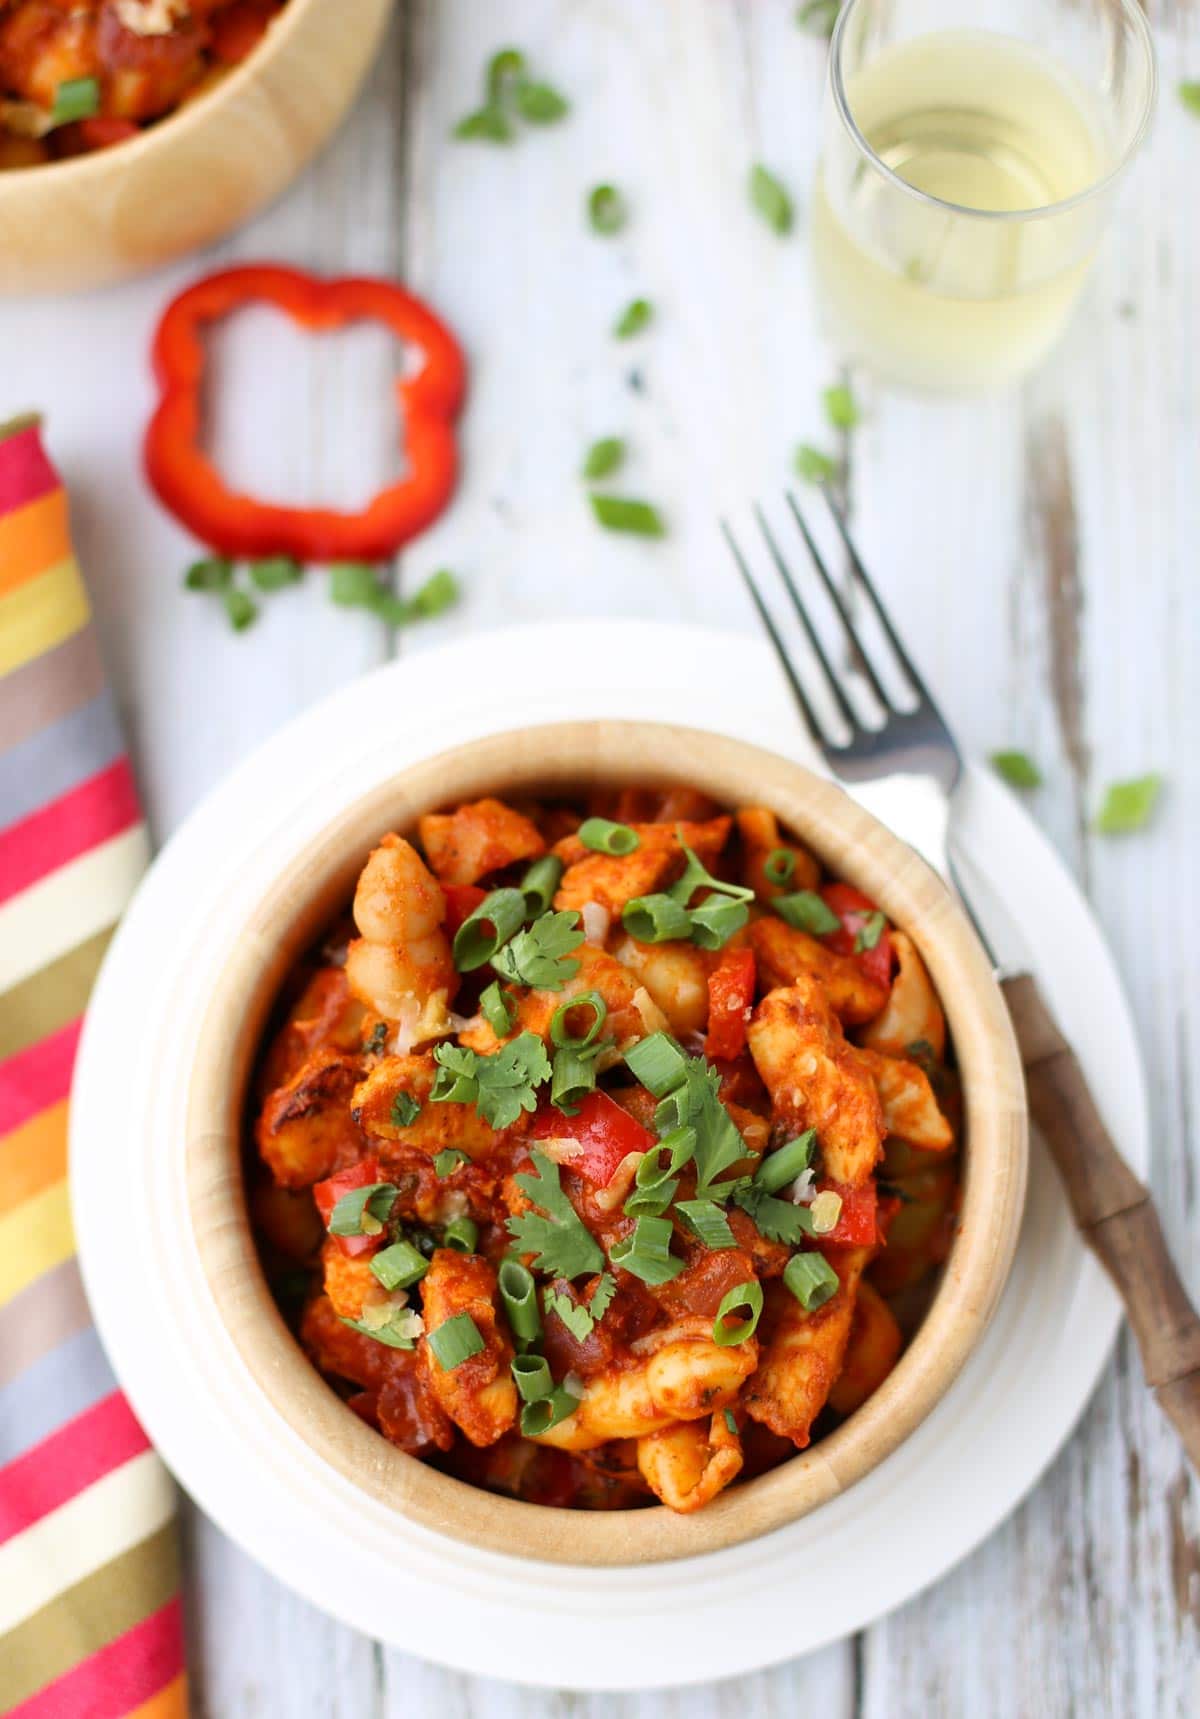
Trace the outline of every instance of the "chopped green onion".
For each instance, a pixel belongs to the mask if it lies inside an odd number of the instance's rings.
[[[635,1173],[635,1187],[624,1203],[623,1212],[628,1217],[661,1217],[672,1203],[679,1188],[677,1173],[694,1154],[696,1142],[695,1131],[689,1128],[681,1128],[668,1135],[644,1154]]]
[[[371,1258],[370,1269],[382,1285],[389,1291],[410,1287],[421,1279],[429,1269],[429,1262],[408,1240],[401,1240],[389,1246]]]
[[[831,1299],[839,1287],[839,1277],[820,1252],[796,1252],[788,1261],[783,1274],[783,1283],[807,1312],[814,1311]]]
[[[624,1053],[625,1063],[637,1081],[658,1099],[675,1089],[687,1076],[687,1058],[677,1041],[666,1032],[658,1031],[637,1042]]]
[[[861,414],[850,387],[844,384],[836,384],[823,390],[822,398],[827,418],[833,428],[844,431],[852,429],[857,426],[861,419]]]
[[[516,90],[516,107],[522,118],[533,124],[549,124],[557,121],[566,115],[569,110],[569,102],[548,83],[519,79]]]
[[[637,298],[630,302],[621,314],[614,326],[614,335],[620,339],[631,338],[646,328],[653,318],[653,308],[650,302],[643,298]]]
[[[1036,763],[1024,752],[1017,750],[1004,750],[991,753],[989,761],[996,772],[1006,783],[1015,788],[1029,790],[1038,788],[1043,782],[1042,772]]]
[[[361,562],[342,562],[332,564],[329,569],[330,579],[329,591],[331,600],[340,606],[357,607],[371,607],[380,594],[376,568],[372,565]]]
[[[876,910],[867,917],[858,930],[854,943],[854,953],[862,953],[874,949],[878,944],[886,927],[886,916],[880,911]]]
[[[501,990],[499,981],[494,981],[485,988],[480,997],[480,1009],[486,1021],[498,1038],[506,1036],[511,1030],[514,1018],[504,994]]]
[[[752,167],[750,179],[750,195],[752,204],[777,234],[784,235],[790,231],[793,223],[793,207],[791,198],[781,182],[763,165],[757,163]]]
[[[608,1013],[607,1004],[599,992],[589,991],[572,997],[557,1008],[550,1021],[550,1035],[552,1043],[559,1048],[579,1051],[586,1048],[596,1039]],[[592,1020],[582,1037],[573,1036],[569,1031],[568,1018],[574,1010],[587,1009],[592,1012]]]
[[[803,443],[797,446],[793,458],[793,464],[797,475],[807,482],[818,484],[832,483],[838,472],[838,464],[833,458],[811,444]]]
[[[593,188],[588,197],[587,206],[588,218],[593,231],[604,236],[610,236],[618,232],[626,223],[628,210],[621,194],[612,184],[602,184]]]
[[[841,0],[805,0],[796,13],[796,22],[801,29],[813,35],[828,37],[832,35],[840,7]]]
[[[832,1190],[826,1189],[817,1194],[808,1209],[811,1220],[813,1233],[817,1235],[826,1235],[831,1233],[836,1227],[841,1215],[843,1202],[841,1196]]]
[[[393,1099],[390,1109],[390,1120],[393,1126],[404,1128],[411,1126],[421,1111],[421,1103],[410,1093],[400,1090]]]
[[[433,1168],[438,1179],[445,1179],[454,1173],[460,1166],[469,1162],[467,1154],[457,1148],[444,1148],[435,1155],[433,1161]]]
[[[388,607],[387,616],[394,624],[402,625],[412,620],[434,618],[458,602],[461,593],[458,579],[451,570],[443,568],[436,571],[418,587],[410,599],[399,599],[401,607],[397,613]]]
[[[542,1355],[524,1354],[515,1357],[510,1365],[510,1370],[522,1402],[529,1403],[543,1401],[551,1397],[555,1388],[549,1364]]]
[[[551,1103],[567,1115],[573,1115],[581,1102],[596,1086],[596,1059],[594,1054],[581,1054],[579,1050],[567,1046],[555,1050],[551,1084]]]
[[[810,1129],[763,1158],[755,1171],[753,1179],[756,1185],[769,1195],[776,1194],[785,1186],[796,1180],[810,1166],[815,1142],[815,1129]]]
[[[1185,107],[1198,116],[1200,116],[1200,81],[1184,81],[1179,84],[1178,91],[1181,100]]]
[[[689,940],[692,930],[692,922],[686,909],[682,907],[667,894],[659,893],[635,898],[627,902],[622,911],[622,926],[635,941],[652,944],[669,941]]]
[[[499,1289],[514,1339],[519,1348],[527,1347],[539,1339],[542,1332],[542,1320],[538,1306],[535,1281],[530,1270],[518,1259],[510,1256],[501,1261],[498,1271]]]
[[[78,121],[96,116],[99,112],[101,95],[99,79],[92,77],[81,77],[63,81],[57,85],[51,116],[52,125],[57,126]]]
[[[252,561],[249,565],[249,576],[258,589],[266,593],[274,592],[299,581],[302,576],[301,566],[293,557],[282,555]]]
[[[523,1436],[536,1438],[544,1434],[574,1413],[581,1399],[576,1396],[564,1386],[560,1385],[550,1397],[526,1404],[521,1413],[520,1429]]]
[[[713,1329],[713,1340],[720,1346],[736,1345],[750,1338],[757,1327],[763,1306],[763,1289],[756,1279],[731,1288],[720,1303]],[[738,1322],[732,1324],[726,1322],[732,1318]]]
[[[1096,830],[1103,834],[1124,834],[1140,830],[1152,816],[1163,786],[1163,776],[1154,772],[1140,778],[1115,783],[1108,787],[1104,801],[1096,820]]]
[[[452,1317],[428,1333],[429,1346],[443,1371],[451,1371],[473,1356],[485,1350],[485,1342],[471,1316],[464,1313]]]
[[[335,1204],[328,1223],[328,1230],[331,1235],[350,1237],[368,1234],[379,1234],[398,1195],[397,1186],[387,1182],[375,1182],[355,1189],[342,1196]]]
[[[495,52],[488,61],[485,76],[486,100],[489,106],[502,107],[518,85],[525,71],[526,59],[522,51],[512,47],[507,47]]]
[[[674,1228],[668,1219],[655,1216],[641,1216],[636,1219],[633,1232],[610,1248],[610,1260],[649,1285],[660,1285],[673,1279],[684,1267],[684,1261],[671,1255],[669,1250]]]
[[[452,1250],[467,1254],[475,1253],[479,1234],[478,1224],[468,1216],[453,1218],[445,1227],[443,1233],[443,1245]]]
[[[562,860],[553,855],[547,855],[532,864],[519,885],[520,890],[525,899],[527,918],[535,918],[550,910],[564,868]]]
[[[689,910],[692,940],[700,949],[711,950],[720,949],[739,931],[745,927],[749,919],[749,907],[745,902],[712,895],[697,907]]]
[[[241,589],[230,586],[221,593],[227,616],[234,630],[238,632],[245,630],[256,621],[259,612],[257,606],[249,595]]]
[[[735,1415],[731,1407],[726,1407],[723,1412],[723,1416],[725,1425],[730,1434],[735,1437],[739,1435],[739,1429]]]
[[[636,831],[629,826],[600,817],[590,817],[577,830],[578,838],[586,848],[592,851],[620,857],[630,854],[640,848],[641,840]]]
[[[771,909],[793,928],[804,931],[814,936],[822,936],[841,929],[841,921],[818,893],[811,890],[805,890],[778,897],[770,902]]]
[[[187,569],[184,578],[184,585],[188,590],[213,592],[225,590],[230,584],[234,569],[233,563],[228,557],[215,555],[193,562]]]
[[[415,1339],[421,1332],[421,1317],[414,1309],[400,1308],[381,1325],[370,1324],[365,1320],[356,1320],[343,1316],[339,1316],[344,1325],[390,1348],[412,1352],[415,1346]]]
[[[612,496],[607,494],[592,493],[589,498],[596,521],[607,530],[650,537],[663,537],[666,533],[666,526],[656,506],[642,500]]]
[[[791,880],[795,870],[796,858],[794,852],[786,848],[778,848],[771,851],[763,863],[763,874],[767,881],[780,887],[786,886]]]
[[[679,1179],[674,1178],[651,1187],[635,1186],[624,1202],[622,1209],[624,1215],[631,1218],[663,1216],[671,1206],[679,1189]]]
[[[581,474],[585,481],[597,481],[612,475],[622,464],[625,456],[626,444],[622,439],[614,437],[597,439],[589,448],[582,467]]]
[[[676,1209],[705,1248],[712,1250],[731,1248],[737,1245],[727,1217],[721,1207],[709,1200],[677,1202]]]
[[[454,937],[452,950],[455,967],[462,972],[471,971],[485,964],[511,939],[526,920],[526,901],[521,889],[502,888],[490,892],[459,927]]]

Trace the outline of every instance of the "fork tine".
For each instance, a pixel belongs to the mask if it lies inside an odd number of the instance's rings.
[[[756,583],[727,522],[722,518],[720,527],[746,587],[755,605],[808,727],[813,742],[821,749],[828,750],[829,746],[816,714],[796,673],[770,611],[765,604]]]
[[[841,509],[826,488],[824,492],[826,502],[844,546],[849,556],[856,576],[863,588],[890,645],[916,693],[940,718],[941,714],[936,703],[902,643],[853,543]]]
[[[813,563],[824,587],[858,656],[859,663],[879,701],[886,711],[896,713],[896,707],[879,678],[862,639],[846,604],[827,568],[814,540],[793,492],[787,491],[787,502],[803,537]],[[842,535],[848,546],[848,541],[843,530]],[[827,494],[826,499],[832,509],[832,504]]]
[[[754,511],[759,527],[772,558],[791,599],[793,606],[811,646],[825,675],[828,686],[841,715],[851,732],[859,730],[861,726],[856,713],[846,697],[840,678],[833,668],[789,569],[768,526],[761,508],[756,505]]]

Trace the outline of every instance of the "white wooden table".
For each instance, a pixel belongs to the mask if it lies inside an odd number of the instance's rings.
[[[754,625],[713,533],[717,504],[781,486],[795,442],[824,435],[817,393],[837,372],[813,322],[802,227],[818,136],[824,46],[797,31],[786,0],[417,0],[405,7],[351,123],[282,203],[207,259],[84,300],[0,306],[0,415],[39,403],[73,494],[76,530],[156,835],[162,839],[237,759],[301,708],[389,655],[521,618],[616,614]],[[1200,1228],[1192,1118],[1199,1032],[1200,893],[1197,889],[1200,480],[1200,269],[1197,256],[1200,125],[1174,98],[1179,78],[1200,76],[1200,44],[1186,0],[1160,0],[1158,20],[1166,99],[1121,222],[1066,346],[1035,381],[1006,397],[951,404],[897,397],[855,379],[868,414],[850,449],[856,523],[863,547],[970,749],[1024,746],[1048,771],[1035,808],[1094,900],[1131,990],[1151,1079],[1155,1190],[1180,1268],[1200,1290]],[[1076,1436],[1014,1518],[943,1582],[855,1639],[739,1684],[644,1698],[545,1695],[454,1676],[389,1651],[312,1612],[190,1512],[187,1556],[196,1712],[218,1719],[455,1715],[870,1715],[1152,1715],[1200,1712],[1200,1540],[1196,1493],[1124,1339]],[[266,602],[259,626],[235,638],[216,607],[179,589],[189,544],[148,499],[136,449],[151,397],[144,356],[155,312],[200,267],[250,257],[400,275],[443,310],[472,358],[462,488],[453,508],[396,568],[401,589],[449,564],[466,586],[460,610],[399,638],[367,616],[330,608],[322,574]],[[375,489],[395,462],[387,346],[368,332],[308,345],[255,313],[220,338],[214,442],[228,471],[278,494],[350,504]],[[476,102],[486,54],[511,41],[573,99],[570,121],[502,149],[449,142],[451,123]],[[576,473],[586,444],[608,432],[631,438],[628,490],[661,502],[672,528],[661,545],[607,536],[592,524]],[[1152,768],[1168,773],[1170,793],[1153,831],[1121,842],[1093,839],[1087,824],[1103,782]],[[781,242],[748,211],[745,178],[761,157],[800,194],[801,232]],[[586,189],[607,178],[628,190],[634,219],[618,239],[594,238],[582,217]],[[654,330],[622,345],[608,331],[623,303],[644,293],[659,309]]]

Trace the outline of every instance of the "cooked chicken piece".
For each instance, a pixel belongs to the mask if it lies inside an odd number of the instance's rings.
[[[739,1473],[744,1462],[737,1428],[730,1429],[723,1410],[713,1415],[707,1427],[702,1421],[681,1422],[641,1437],[637,1442],[638,1469],[656,1496],[672,1509],[687,1514],[712,1501]]]
[[[257,1148],[279,1186],[296,1189],[309,1186],[359,1159],[364,1149],[364,1140],[350,1113],[350,1099],[362,1068],[359,1059],[327,1048],[312,1055],[287,1082],[271,1091],[264,1100],[254,1129]]]
[[[517,1417],[518,1397],[509,1369],[514,1351],[506,1330],[497,1318],[497,1280],[494,1268],[482,1257],[441,1248],[435,1252],[421,1286],[425,1332],[419,1346],[425,1376],[432,1393],[445,1412],[475,1446],[492,1445],[512,1427]],[[452,1318],[468,1314],[484,1342],[484,1349],[449,1370],[443,1368],[430,1344],[430,1335]]]
[[[747,1385],[742,1400],[748,1415],[803,1449],[809,1442],[813,1425],[841,1371],[851,1328],[859,1281],[872,1250],[863,1248],[843,1250],[832,1262],[841,1282],[838,1290],[822,1307],[808,1313],[781,1280],[766,1285],[764,1307],[758,1330],[762,1356],[757,1371]]]
[[[858,1053],[873,1077],[882,1103],[887,1133],[901,1138],[913,1146],[929,1151],[945,1151],[955,1144],[953,1129],[939,1108],[929,1078],[916,1063],[861,1048]]]
[[[545,841],[531,820],[495,798],[485,798],[474,803],[461,805],[451,814],[427,814],[418,821],[419,836],[432,870],[442,882],[456,885],[475,884],[480,878],[517,862],[537,858],[545,852]]]
[[[816,938],[789,925],[772,914],[753,921],[747,932],[756,956],[762,984],[773,986],[788,986],[804,975],[819,981],[840,1020],[848,1027],[872,1020],[887,1003],[887,987],[870,978],[856,956],[836,953]]]
[[[662,890],[683,872],[685,860],[677,831],[706,867],[712,870],[728,838],[732,819],[723,816],[703,823],[683,822],[677,825],[651,823],[632,825],[640,837],[640,846],[627,856],[613,856],[588,851],[576,834],[557,842],[553,850],[567,866],[554,902],[558,909],[581,909],[591,901],[600,904],[616,918],[630,900]]]

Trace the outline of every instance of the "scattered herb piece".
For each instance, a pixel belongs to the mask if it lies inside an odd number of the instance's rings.
[[[453,1316],[428,1333],[428,1344],[443,1371],[453,1370],[485,1348],[484,1340],[470,1315],[465,1313]]]
[[[730,1407],[726,1407],[723,1412],[723,1416],[725,1425],[730,1434],[737,1437],[739,1432],[737,1421],[733,1411]]]
[[[371,608],[381,594],[377,578],[376,568],[372,565],[360,562],[340,562],[330,565],[330,596],[333,602],[341,606]]]
[[[991,753],[989,761],[996,773],[1012,787],[1020,789],[1035,789],[1043,783],[1041,768],[1025,753],[1018,750],[1002,750]]]
[[[628,216],[627,206],[621,192],[612,184],[600,184],[593,188],[588,196],[587,205],[588,220],[594,232],[603,236],[613,236],[625,226]]]
[[[864,953],[876,948],[886,927],[886,917],[881,911],[877,910],[867,916],[858,929],[854,942],[854,953]]]
[[[234,630],[240,632],[247,629],[257,620],[259,613],[258,607],[247,592],[229,585],[221,594],[224,607],[228,618]]]
[[[540,1437],[571,1415],[578,1406],[580,1399],[564,1385],[559,1385],[548,1398],[526,1404],[520,1417],[520,1429],[523,1436],[531,1438]]]
[[[792,200],[781,182],[762,163],[755,163],[751,170],[749,187],[752,204],[777,234],[784,235],[792,229],[794,213]]]
[[[655,1286],[671,1281],[684,1268],[685,1261],[670,1254],[670,1243],[674,1232],[671,1221],[664,1217],[640,1216],[635,1219],[633,1232],[610,1247],[611,1261],[648,1285]]]
[[[224,590],[230,585],[234,570],[232,561],[227,557],[215,555],[194,562],[187,568],[184,578],[184,585],[188,590],[211,592]]]
[[[650,537],[663,537],[666,532],[665,524],[656,507],[644,501],[593,493],[590,497],[593,512],[598,523],[608,530]]]
[[[385,1182],[376,1182],[351,1190],[338,1200],[329,1218],[328,1230],[331,1235],[348,1237],[379,1234],[390,1213],[398,1194],[396,1185]]]
[[[523,1402],[535,1402],[547,1399],[555,1388],[549,1365],[544,1356],[531,1354],[523,1354],[515,1357],[510,1365],[510,1372]]]
[[[1160,797],[1164,779],[1160,773],[1151,773],[1142,777],[1114,783],[1107,788],[1095,825],[1098,832],[1106,835],[1132,833],[1142,829],[1150,820]]]
[[[796,448],[794,456],[794,468],[799,476],[805,481],[816,484],[831,483],[837,476],[839,467],[837,461],[811,444],[803,443]]]
[[[390,1291],[411,1287],[425,1275],[429,1267],[429,1261],[408,1240],[400,1240],[387,1247],[370,1259],[370,1269],[381,1284]]]
[[[498,1270],[498,1286],[516,1345],[523,1350],[540,1340],[543,1328],[537,1301],[536,1287],[532,1274],[520,1260],[510,1255],[501,1261]]]
[[[457,1148],[443,1148],[434,1156],[433,1163],[435,1174],[439,1179],[445,1179],[451,1175],[462,1165],[466,1164],[470,1161],[466,1153]]]
[[[727,1217],[721,1207],[711,1200],[679,1201],[675,1208],[681,1215],[688,1227],[707,1250],[714,1250],[733,1248],[736,1242]]]
[[[515,100],[517,109],[523,119],[532,124],[551,124],[561,119],[569,112],[569,103],[557,90],[547,83],[521,79],[517,83]]]
[[[587,1303],[577,1303],[561,1291],[547,1290],[544,1299],[546,1312],[555,1314],[580,1344],[587,1340],[606,1312],[616,1291],[616,1282],[611,1273],[604,1271]]]
[[[415,1341],[424,1330],[422,1316],[412,1308],[400,1308],[385,1322],[376,1326],[365,1321],[342,1317],[341,1322],[350,1328],[391,1348],[411,1351],[415,1346]]]
[[[377,1055],[382,1053],[387,1043],[388,1035],[388,1024],[381,1020],[376,1022],[369,1036],[363,1045],[363,1054],[368,1055]]]
[[[485,74],[485,88],[486,104],[490,107],[501,109],[516,91],[525,72],[526,62],[524,54],[518,49],[510,47],[499,50],[490,57]]]
[[[420,1113],[422,1107],[419,1101],[410,1093],[401,1090],[394,1098],[390,1110],[390,1120],[393,1126],[407,1128],[412,1124]]]
[[[679,1129],[692,1129],[695,1133],[696,1199],[726,1199],[733,1185],[715,1185],[717,1176],[748,1155],[745,1141],[718,1096],[721,1075],[701,1057],[689,1058],[682,1083],[661,1100],[655,1115],[655,1124],[663,1134]]]
[[[491,965],[501,977],[522,985],[542,989],[559,990],[579,970],[580,962],[571,955],[585,940],[578,911],[548,912],[519,933],[493,956]]]
[[[460,1216],[452,1219],[444,1228],[442,1240],[446,1248],[467,1254],[475,1252],[479,1234],[478,1224],[468,1216]]]
[[[755,1279],[732,1288],[720,1303],[713,1328],[713,1339],[718,1345],[729,1346],[741,1343],[753,1335],[762,1312],[764,1299],[761,1285]]]
[[[823,390],[822,399],[827,420],[834,429],[845,431],[855,428],[861,420],[861,413],[850,387],[845,384],[835,384]]]
[[[482,1119],[495,1129],[510,1127],[524,1110],[531,1113],[537,1108],[536,1088],[551,1076],[551,1066],[541,1039],[527,1030],[489,1056],[481,1056],[463,1046],[443,1042],[433,1051],[438,1068],[429,1102],[473,1103]]]
[[[686,909],[665,893],[657,893],[649,896],[631,898],[622,909],[622,926],[636,942],[652,944],[669,941],[682,941],[690,939],[692,932],[692,920]]]
[[[814,1230],[808,1209],[769,1194],[750,1178],[738,1182],[732,1195],[733,1201],[750,1218],[764,1238],[795,1246]]]
[[[841,0],[806,0],[796,11],[796,23],[803,30],[813,35],[828,37],[832,35],[839,14]]]
[[[560,1184],[558,1166],[535,1148],[530,1153],[536,1172],[516,1176],[516,1184],[541,1211],[518,1214],[507,1219],[507,1228],[520,1252],[534,1254],[534,1266],[542,1271],[571,1280],[584,1274],[603,1271],[605,1264],[603,1252],[576,1212]]]
[[[841,921],[818,893],[810,889],[776,897],[770,904],[771,909],[795,929],[804,931],[814,936],[823,936],[841,929]]]
[[[575,834],[588,851],[623,857],[636,851],[641,846],[641,839],[631,826],[601,817],[589,817],[581,824]]]
[[[564,869],[563,861],[551,853],[534,862],[528,869],[519,886],[526,901],[528,919],[538,918],[550,910]]]
[[[505,995],[501,990],[498,981],[494,981],[485,988],[480,998],[480,1010],[489,1025],[498,1038],[503,1038],[510,1032],[513,1024],[513,1015]]]
[[[637,298],[630,302],[616,321],[613,331],[616,338],[623,339],[631,338],[645,329],[653,319],[653,308],[650,302],[643,298]]]
[[[291,556],[273,556],[251,562],[248,569],[251,580],[258,589],[265,593],[274,592],[299,581],[302,576],[301,565]]]
[[[101,92],[99,81],[94,77],[82,77],[63,81],[57,85],[51,115],[51,124],[55,127],[93,117],[99,113]]]
[[[1184,81],[1179,84],[1178,91],[1181,101],[1188,110],[1200,117],[1200,81]]]
[[[815,1311],[833,1297],[840,1286],[838,1275],[819,1252],[796,1252],[788,1262],[783,1273],[784,1284],[807,1312]]]
[[[452,136],[459,140],[477,140],[495,143],[507,143],[512,140],[513,129],[505,113],[499,107],[486,106],[467,115],[454,126]]]
[[[612,475],[624,462],[626,447],[624,440],[613,436],[596,440],[588,450],[580,473],[585,481],[597,481]]]

